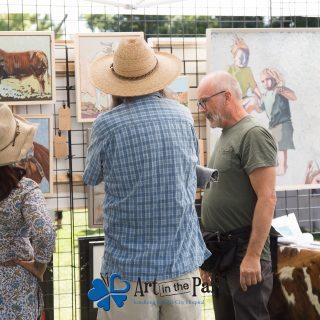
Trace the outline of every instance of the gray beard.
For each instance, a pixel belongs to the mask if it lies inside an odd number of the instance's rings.
[[[206,117],[210,122],[210,126],[213,128],[217,128],[221,126],[222,118],[219,114],[215,115],[214,115],[211,113],[206,112]]]

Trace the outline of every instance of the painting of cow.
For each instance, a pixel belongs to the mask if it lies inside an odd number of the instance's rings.
[[[9,104],[27,104],[50,103],[54,103],[54,71],[53,48],[53,33],[49,32],[0,32],[0,102],[6,102]]]
[[[40,89],[41,96],[45,91],[45,85],[44,76],[46,72],[49,77],[48,70],[48,61],[47,57],[45,53],[41,51],[12,52],[6,52],[0,48],[0,83],[2,79],[12,78],[21,80],[25,78],[30,76],[34,76],[38,80]]]

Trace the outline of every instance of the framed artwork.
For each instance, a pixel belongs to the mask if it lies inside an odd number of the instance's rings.
[[[89,228],[102,228],[103,226],[103,205],[105,193],[104,188],[104,182],[101,182],[101,183],[95,186],[89,186],[89,184],[86,188],[88,197],[88,216]],[[87,145],[89,146],[91,139],[92,128],[88,128],[87,131]]]
[[[55,77],[54,42],[54,32],[36,32],[0,32],[0,102],[6,102],[10,105],[43,104],[52,104],[55,100]]]
[[[111,95],[103,93],[92,85],[88,77],[89,64],[96,58],[101,55],[108,54],[112,54],[115,50],[120,40],[124,38],[140,37],[144,36],[143,32],[106,32],[104,33],[97,33],[75,34],[75,49],[76,47],[75,64],[76,90],[77,120],[80,122],[93,122],[101,112],[107,112],[111,110],[112,102]]]
[[[97,303],[89,300],[87,296],[88,291],[92,288],[92,283],[93,279],[100,277],[100,271],[104,250],[104,236],[86,236],[78,238],[79,248],[80,279],[80,288],[81,320],[96,319],[97,317]]]
[[[176,100],[180,103],[188,107],[188,97],[189,81],[188,76],[179,76],[166,88],[166,92],[168,96]]]
[[[27,173],[27,177],[32,179],[38,183],[42,192],[47,196],[51,196],[53,193],[53,175],[52,177],[53,168],[53,119],[52,115],[47,115],[43,114],[39,115],[30,114],[26,115],[20,115],[28,121],[34,123],[38,125],[34,141],[34,146],[33,155],[27,156],[25,162]]]
[[[307,29],[303,28],[286,29],[207,29],[207,72],[225,70],[234,76],[239,82],[242,93],[242,104],[249,114],[256,118],[270,131],[278,145],[277,190],[290,190],[315,188],[320,187],[319,169],[318,165],[320,158],[320,146],[314,141],[320,134],[320,116],[318,99],[320,84],[318,79],[320,72],[320,66],[317,62],[320,45],[320,28]],[[220,133],[220,129],[211,129],[208,122],[207,127],[207,143],[208,157],[212,152]]]
[[[87,186],[88,200],[88,214],[89,228],[102,228],[103,226],[103,205],[105,193],[104,188],[104,184],[103,182],[96,186]]]
[[[91,273],[90,275],[92,280],[96,279],[97,278],[101,278],[100,272],[104,253],[104,242],[103,240],[101,241],[90,241],[89,244],[89,257]],[[96,301],[92,303],[92,307],[94,308],[98,308],[97,303],[97,301]]]

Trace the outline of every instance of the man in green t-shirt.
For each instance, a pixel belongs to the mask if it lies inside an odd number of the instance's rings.
[[[212,128],[222,128],[222,133],[216,144],[208,166],[219,170],[219,182],[211,185],[205,192],[203,197],[201,217],[204,228],[210,231],[228,232],[246,226],[251,226],[251,232],[249,242],[239,250],[235,264],[223,275],[214,275],[218,282],[219,292],[214,298],[214,307],[216,320],[234,319],[238,320],[247,319],[269,319],[267,306],[273,283],[269,242],[269,233],[276,203],[275,184],[276,179],[277,147],[272,135],[244,110],[241,101],[241,89],[236,79],[226,72],[216,72],[205,76],[200,83],[197,92],[199,109],[204,112]],[[202,270],[202,281],[210,283],[212,275]]]

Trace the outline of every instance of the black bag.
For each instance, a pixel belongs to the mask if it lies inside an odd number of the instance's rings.
[[[250,236],[251,230],[251,226],[246,227],[242,227],[226,233],[203,231],[202,233],[204,241],[208,249],[212,254],[208,259],[204,261],[204,262],[200,268],[205,271],[211,272],[215,274],[222,274],[228,270],[234,263],[237,255],[237,251],[240,245],[248,243]]]

